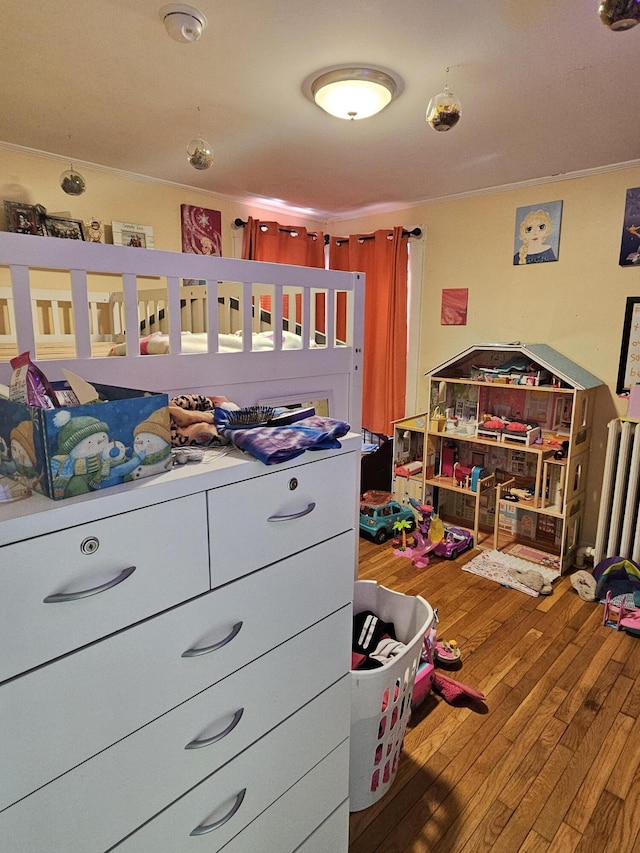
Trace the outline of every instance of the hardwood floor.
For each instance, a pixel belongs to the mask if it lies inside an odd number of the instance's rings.
[[[379,546],[360,538],[360,577],[411,595],[421,594],[439,613],[438,638],[456,638],[463,653],[459,671],[440,670],[483,691],[487,697],[485,712],[453,707],[432,693],[411,717],[395,782],[382,801],[350,817],[350,853],[470,853],[475,850],[503,853],[640,852],[640,639],[601,625],[602,605],[582,602],[566,577],[555,582],[552,596],[534,598],[463,571],[459,567],[478,552],[470,552],[452,563],[435,558],[426,569],[415,569],[406,558],[394,557],[390,543]]]

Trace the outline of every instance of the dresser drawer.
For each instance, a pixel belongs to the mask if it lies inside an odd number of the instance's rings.
[[[233,584],[199,598],[0,686],[0,767],[12,770],[0,774],[0,810],[154,719],[350,602],[353,592],[352,567],[345,565],[344,552],[351,553],[353,530]],[[345,648],[344,669],[348,669],[350,646]]]
[[[212,585],[217,586],[354,527],[356,516],[355,491],[336,486],[344,482],[355,483],[358,456],[354,453],[347,453],[302,465],[295,469],[269,473],[249,481],[210,491],[208,495],[212,572]]]
[[[246,853],[250,851],[266,853],[347,853],[349,834],[349,814],[348,807],[349,743],[345,741],[332,752],[224,847],[224,853]]]
[[[197,494],[0,548],[0,682],[204,592],[209,588],[209,560],[206,536],[206,502],[203,494]],[[86,594],[102,586],[104,591]]]
[[[349,805],[347,800],[335,810],[313,833],[301,846],[295,849],[295,853],[335,853],[347,853],[349,837]]]
[[[351,608],[347,606],[146,726],[0,813],[0,849],[5,853],[32,853],[45,850],[49,853],[102,853],[152,817],[345,675],[351,631]],[[310,827],[302,839],[320,822],[315,813],[328,814],[341,787],[336,783],[340,777],[335,777],[302,824]],[[186,744],[211,739],[211,744],[187,749]],[[348,778],[348,748],[343,778]],[[348,702],[342,712],[349,717]],[[258,844],[251,849],[264,849]]]
[[[119,853],[187,853],[191,850],[216,853],[348,737],[349,731],[349,716],[344,712],[350,700],[350,676],[348,675],[307,705],[254,745],[155,818],[116,848]],[[333,781],[344,799],[345,775]],[[272,851],[260,845],[256,848],[240,845],[240,850]],[[284,853],[281,846],[272,853]]]

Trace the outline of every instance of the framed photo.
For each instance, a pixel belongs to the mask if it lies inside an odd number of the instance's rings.
[[[83,224],[82,221],[53,216],[45,215],[42,220],[44,229],[46,235],[52,237],[80,240],[84,240]]]
[[[630,391],[631,386],[640,383],[640,297],[627,297],[619,366],[616,393],[621,394]]]
[[[514,244],[513,265],[521,265],[557,261],[559,256],[559,244],[563,201],[556,201],[525,207],[517,208]]]
[[[42,235],[42,229],[39,216],[36,207],[32,205],[9,201],[4,201],[7,228],[10,232],[37,235]]]
[[[629,266],[640,265],[640,188],[627,189],[619,264],[623,266]]]
[[[104,222],[97,220],[90,220],[85,222],[84,223],[84,228],[85,240],[89,242],[100,243],[105,243]]]
[[[131,223],[112,221],[113,243],[117,245],[151,249],[154,249],[154,243],[153,230],[151,226],[141,225]]]

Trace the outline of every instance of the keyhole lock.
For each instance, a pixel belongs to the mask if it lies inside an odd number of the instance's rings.
[[[81,552],[85,555],[90,555],[95,553],[98,549],[100,545],[99,540],[95,537],[91,536],[83,540],[80,546]]]
[[[292,491],[298,488],[298,482],[297,478],[291,478],[288,484],[288,489]]]

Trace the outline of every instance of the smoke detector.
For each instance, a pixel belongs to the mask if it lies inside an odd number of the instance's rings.
[[[207,24],[206,16],[200,11],[194,7],[186,4],[172,3],[162,7],[159,11],[159,15],[170,37],[174,40],[181,43],[193,43],[198,41]]]

